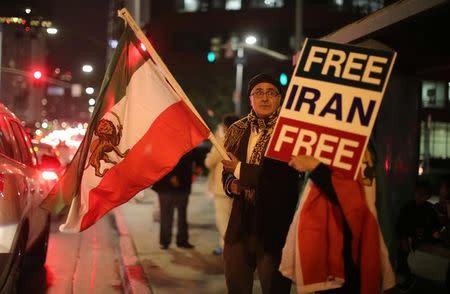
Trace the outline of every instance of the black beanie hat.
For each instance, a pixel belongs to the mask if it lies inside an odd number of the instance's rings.
[[[280,94],[282,93],[282,89],[280,83],[270,75],[264,73],[260,73],[252,78],[250,80],[248,83],[247,96],[249,97],[253,88],[258,84],[263,82],[272,84],[273,85],[276,87]]]

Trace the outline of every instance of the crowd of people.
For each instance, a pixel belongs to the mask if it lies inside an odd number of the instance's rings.
[[[290,293],[292,281],[279,271],[287,236],[297,210],[302,187],[310,182],[330,210],[314,217],[324,217],[331,212],[339,232],[340,252],[336,258],[342,266],[342,278],[329,276],[313,285],[316,293],[381,293],[387,288],[392,287],[392,281],[384,282],[392,271],[389,261],[367,267],[379,271],[380,285],[375,285],[375,292],[368,290],[365,265],[361,259],[364,242],[358,239],[367,237],[355,223],[363,218],[355,218],[355,211],[361,215],[369,211],[374,215],[376,225],[375,199],[371,200],[369,194],[375,195],[375,180],[357,179],[344,184],[332,168],[311,156],[299,155],[287,163],[267,158],[264,155],[276,123],[283,97],[281,85],[272,76],[260,74],[249,80],[247,94],[252,109],[249,114],[240,119],[234,115],[226,115],[216,131],[216,137],[226,150],[229,158],[224,160],[214,145],[206,156],[204,164],[208,171],[208,187],[214,198],[216,224],[219,235],[218,246],[212,253],[223,256],[225,280],[229,293],[252,293],[255,272],[257,272],[263,293]],[[408,255],[425,243],[439,243],[449,246],[450,204],[449,181],[444,179],[439,190],[439,201],[433,205],[428,201],[431,195],[431,187],[424,182],[417,182],[413,199],[402,208],[396,224],[397,237],[399,246],[396,255],[397,287],[402,292],[408,292],[416,280],[407,263]],[[187,153],[172,171],[152,187],[159,195],[160,217],[160,247],[164,250],[171,246],[173,217],[176,208],[178,215],[176,243],[178,247],[188,249],[195,248],[189,241],[187,207],[192,181],[193,162],[192,153]],[[360,190],[361,201],[357,202],[343,198],[342,192]],[[380,251],[387,251],[381,234],[381,238],[376,237]],[[313,246],[332,246],[325,242]],[[323,223],[321,219],[313,219],[316,224]],[[378,235],[378,229],[372,235]],[[387,252],[386,260],[390,260]]]

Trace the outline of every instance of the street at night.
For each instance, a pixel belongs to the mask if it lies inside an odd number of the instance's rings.
[[[24,272],[20,279],[19,293],[102,293],[123,293],[123,285],[120,277],[119,264],[119,259],[117,253],[117,233],[113,226],[112,215],[103,219],[90,229],[80,234],[64,234],[58,231],[59,220],[54,220],[52,224],[46,263],[44,268],[40,270]]]
[[[449,34],[450,0],[77,0],[2,0],[0,4],[0,294],[115,294],[223,294],[283,294],[306,293],[349,294],[448,293],[450,289],[450,49]]]
[[[184,250],[172,245],[167,252],[158,247],[159,223],[154,220],[154,212],[157,207],[157,194],[151,190],[146,190],[137,196],[135,200],[117,209],[85,232],[78,234],[63,234],[57,231],[58,219],[53,221],[46,264],[44,270],[25,273],[21,280],[19,293],[126,293],[130,291],[134,293],[226,293],[222,257],[213,255],[212,251],[217,245],[218,234],[215,228],[212,199],[205,192],[206,178],[200,178],[194,183],[189,212],[191,240],[197,247],[193,250]],[[427,279],[418,279],[415,290],[409,293],[446,293],[443,285],[428,278],[442,276],[446,265],[441,260],[425,254],[415,256],[415,268],[421,262],[429,262]],[[127,279],[131,279],[133,286],[126,286],[129,281],[121,280],[120,273],[127,270],[127,268],[133,272]],[[253,293],[262,293],[256,276]],[[401,293],[393,289],[389,294]],[[130,240],[132,248],[126,245]],[[290,293],[296,293],[293,289]]]

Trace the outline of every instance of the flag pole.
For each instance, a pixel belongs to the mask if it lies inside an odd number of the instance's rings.
[[[126,8],[122,8],[122,9],[118,11],[118,16],[124,19],[134,32],[138,38],[144,45],[152,57],[157,66],[158,66],[169,83],[180,97],[181,99],[189,108],[205,127],[209,130],[209,134],[208,138],[211,142],[217,149],[220,155],[225,159],[230,160],[230,158],[226,152],[225,148],[220,144],[215,136],[211,131],[205,122],[191,102],[181,87],[175,79],[150,42],[146,36],[140,28],[136,23]]]

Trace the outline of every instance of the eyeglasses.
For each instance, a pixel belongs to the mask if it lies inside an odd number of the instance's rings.
[[[269,89],[265,91],[261,89],[258,89],[251,93],[251,96],[253,96],[256,98],[260,99],[266,96],[269,98],[274,98],[281,94],[277,91],[273,89]]]

